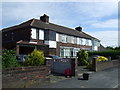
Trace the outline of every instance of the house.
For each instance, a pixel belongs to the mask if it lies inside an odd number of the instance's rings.
[[[76,56],[76,54],[79,50],[83,49],[90,50],[95,51],[93,50],[98,50],[98,48],[100,44],[100,40],[94,37],[89,35],[86,33],[82,31],[82,27],[77,27],[74,29],[73,29],[66,27],[58,25],[51,23],[50,24],[49,18],[50,17],[45,14],[42,16],[41,16],[39,20],[37,19],[32,19],[18,25],[12,27],[6,28],[2,30],[2,40],[3,50],[4,48],[11,49],[16,48],[16,54],[26,54],[30,53],[34,49],[42,50],[46,55],[48,54],[52,54],[57,55],[63,57],[72,57]]]

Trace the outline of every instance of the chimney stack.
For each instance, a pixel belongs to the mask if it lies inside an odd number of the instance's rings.
[[[48,17],[45,13],[44,15],[40,17],[40,20],[44,22],[49,23],[49,15]]]
[[[74,29],[80,32],[82,32],[82,27],[78,26],[80,27],[77,27]]]

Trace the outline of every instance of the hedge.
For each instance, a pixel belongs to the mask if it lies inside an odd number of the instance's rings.
[[[11,50],[3,49],[3,50],[2,54],[3,52],[2,57],[2,67],[5,68],[18,67],[20,66],[18,62],[16,60],[15,50]]]
[[[120,56],[120,50],[110,50],[108,51],[92,51],[88,52],[89,56],[96,55],[104,56],[107,57],[111,56],[112,61],[114,59],[118,59],[118,56]]]

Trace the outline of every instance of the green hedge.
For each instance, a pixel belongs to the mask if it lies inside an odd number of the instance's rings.
[[[120,50],[110,50],[108,51],[94,51],[88,52],[89,56],[96,55],[105,56],[106,57],[111,56],[111,59],[118,59],[118,56],[120,56]]]
[[[20,66],[18,62],[16,60],[16,55],[15,50],[11,50],[3,49],[3,50],[2,54],[3,52],[2,57],[2,67],[5,68],[18,67]]]

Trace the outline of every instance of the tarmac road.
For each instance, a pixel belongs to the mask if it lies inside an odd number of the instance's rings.
[[[111,68],[109,69],[108,69],[101,71],[93,73],[90,74],[89,80],[78,80],[78,77],[66,79],[59,82],[43,86],[39,87],[39,86],[35,88],[118,88],[118,68]],[[81,76],[80,76],[81,78],[83,77]]]

